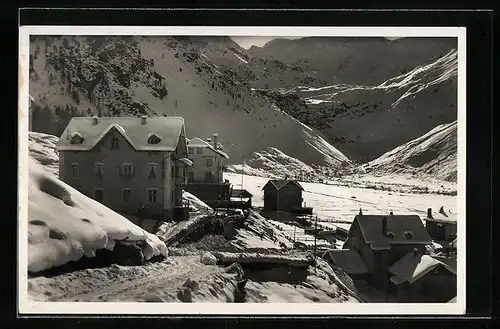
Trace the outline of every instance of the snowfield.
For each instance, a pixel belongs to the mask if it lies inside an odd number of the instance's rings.
[[[415,214],[425,218],[428,208],[438,209],[442,206],[454,215],[458,212],[457,196],[426,193],[421,192],[420,186],[415,184],[416,193],[409,193],[396,189],[390,190],[391,181],[386,178],[381,178],[376,189],[366,188],[366,181],[359,180],[357,185],[347,180],[332,181],[327,184],[300,182],[304,189],[303,198],[306,206],[313,207],[313,213],[319,217],[317,221],[328,222],[351,222],[361,208],[364,214],[389,214],[392,210],[393,214]],[[257,207],[263,207],[263,187],[267,182],[269,178],[252,176],[227,172],[223,175],[237,188],[241,188],[242,177],[243,175],[243,188],[253,194],[252,204]],[[413,183],[425,186],[427,182],[414,180]],[[392,182],[397,186],[398,180]]]
[[[117,240],[143,241],[147,244],[143,251],[145,259],[159,255],[168,256],[166,245],[154,235],[147,232],[120,215],[103,205],[89,198],[70,186],[59,180],[51,168],[47,169],[42,163],[47,163],[57,167],[57,163],[53,161],[51,150],[46,147],[42,149],[31,147],[30,153],[38,154],[37,158],[30,155],[29,164],[28,217],[28,272],[37,272],[69,262],[78,260],[84,256],[93,257],[97,249],[105,249],[112,250]],[[44,146],[36,140],[48,141],[48,146],[54,143],[54,136],[30,133],[30,141],[33,145]],[[44,159],[44,153],[50,156]]]

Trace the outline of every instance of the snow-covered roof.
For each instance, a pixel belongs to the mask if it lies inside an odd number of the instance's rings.
[[[401,259],[392,265],[389,269],[389,273],[393,275],[390,280],[394,283],[398,285],[405,282],[414,283],[433,270],[438,266],[442,266],[452,273],[456,275],[456,270],[447,264],[439,260],[428,255],[423,255],[419,253],[410,252]]]
[[[432,240],[418,215],[356,215],[354,221],[358,223],[364,238],[367,244],[371,244],[373,249],[376,247],[385,249],[392,244],[431,244]],[[385,236],[383,233],[383,221],[386,217],[387,231],[393,233],[392,237]],[[411,237],[407,237],[407,232],[411,232]]]
[[[194,164],[193,163],[190,159],[186,158],[182,158],[178,159],[178,160],[186,165],[186,166],[190,167]]]
[[[228,154],[222,151],[223,150],[216,149],[210,144],[202,139],[198,137],[196,137],[189,140],[188,147],[198,147],[207,148],[227,159],[229,159],[229,158]],[[223,144],[218,143],[217,144],[221,146]]]
[[[281,179],[283,180],[269,180],[268,183],[266,183],[262,189],[263,191],[270,183],[276,190],[280,190],[284,187],[290,183],[294,184],[300,188],[302,190],[304,190],[302,186],[295,180],[285,180]]]
[[[369,272],[361,256],[357,251],[349,249],[333,249],[325,252],[325,255],[329,256],[333,262],[333,263],[341,268],[348,274],[364,274]]]
[[[119,132],[130,144],[135,149],[139,151],[172,151],[176,149],[181,134],[184,133],[184,119],[180,117],[148,117],[145,123],[140,122],[143,119],[136,117],[99,117],[96,124],[92,117],[74,117],[70,122],[64,131],[56,146],[58,150],[64,150],[85,151],[90,150],[112,130]],[[73,144],[65,137],[70,135],[73,131],[78,131],[84,139],[82,143],[77,145]],[[160,143],[155,144],[148,144],[148,138],[154,133],[161,137]]]

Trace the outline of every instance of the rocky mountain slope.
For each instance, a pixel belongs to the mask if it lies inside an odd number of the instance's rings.
[[[413,174],[419,176],[424,174],[447,181],[457,181],[457,120],[452,123],[441,125],[433,129],[424,135],[400,146],[386,153],[380,157],[360,167],[364,173],[381,174]]]
[[[424,134],[438,125],[452,122],[457,119],[457,51],[452,49],[443,56],[426,64],[372,86],[344,84],[330,85],[317,88],[306,86],[297,86],[288,90],[279,90],[259,89],[259,93],[273,101],[299,120],[325,134],[327,140],[334,145],[351,159],[360,162],[365,162],[373,160],[387,151]]]
[[[243,50],[227,37],[213,38],[209,43],[200,38],[184,37],[132,37],[38,36],[32,38],[30,50],[30,93],[35,99],[33,114],[33,130],[58,135],[73,115],[137,115],[141,114],[181,116],[185,118],[187,133],[190,137],[208,137],[215,131],[231,156],[230,163],[239,164],[259,151],[271,146],[292,157],[309,164],[337,167],[347,165],[350,161],[314,130],[302,124],[251,89],[246,70],[233,65],[221,66],[222,61],[245,63]],[[208,54],[204,53],[207,47],[212,51]]]
[[[307,37],[293,40],[283,39],[275,39],[269,42],[263,47],[251,47],[248,51],[251,57],[262,58],[268,60],[276,60],[308,74],[312,77],[326,82],[326,84],[345,84],[376,85],[392,77],[408,72],[416,67],[432,62],[445,54],[457,45],[457,38],[403,38],[392,40],[381,37]],[[283,85],[284,89],[290,85]]]
[[[59,135],[72,115],[172,115],[185,117],[189,137],[207,137],[216,131],[230,156],[230,165],[246,163],[265,167],[278,155],[293,172],[302,171],[303,164],[309,167],[327,166],[334,171],[348,167],[351,160],[357,163],[366,163],[407,142],[423,135],[438,125],[452,122],[457,119],[457,61],[456,40],[452,38],[405,38],[391,41],[384,38],[307,38],[292,40],[275,39],[261,48],[253,47],[246,51],[228,37],[64,37],[41,37],[32,38],[30,69],[30,94],[35,98],[33,130]]]

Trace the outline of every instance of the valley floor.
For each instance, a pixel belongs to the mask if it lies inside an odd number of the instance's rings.
[[[304,189],[303,198],[306,206],[313,207],[313,213],[318,216],[318,221],[334,223],[350,223],[361,209],[364,214],[389,214],[392,210],[393,214],[407,214],[418,215],[423,219],[427,214],[427,208],[438,210],[441,206],[452,214],[456,214],[458,209],[457,198],[452,192],[456,192],[456,184],[446,182],[426,181],[401,177],[352,176],[336,180],[331,180],[327,184],[300,182]],[[225,173],[225,178],[231,182],[235,188],[244,188],[253,194],[252,202],[253,206],[263,207],[263,186],[267,183],[268,178],[230,173]]]
[[[303,230],[278,221],[268,220],[252,211],[244,229],[239,229],[235,240],[227,241],[220,235],[206,234],[191,241],[186,241],[169,248],[169,256],[165,261],[137,266],[126,266],[112,265],[107,267],[81,270],[49,277],[33,277],[28,280],[29,297],[35,301],[68,301],[93,302],[116,301],[155,302],[235,302],[239,297],[238,283],[241,277],[226,267],[203,264],[199,255],[206,251],[227,251],[235,253],[256,253],[290,256],[299,251],[285,250],[293,246],[293,241],[301,241],[308,245],[314,242]],[[406,185],[394,182],[382,181],[353,180],[343,179],[325,184],[300,182],[305,190],[303,197],[307,206],[313,207],[321,225],[334,229],[338,227],[348,230],[350,223],[361,207],[364,213],[385,214],[391,211],[400,214],[417,214],[424,218],[427,209],[443,207],[454,214],[457,210],[457,196],[404,190],[403,188],[419,182],[412,182]],[[335,272],[323,259],[318,259],[318,265],[299,275],[301,281],[295,281],[284,274],[279,280],[274,277],[279,270],[264,271],[264,279],[256,279],[251,276],[246,284],[244,302],[359,302],[365,300],[348,279]],[[261,190],[268,179],[262,177],[225,173],[225,177],[237,188],[241,186],[253,194],[253,205],[260,208],[263,204],[263,194]],[[327,249],[342,246],[336,242],[317,240],[317,246]],[[376,188],[368,188],[362,184],[377,183]],[[189,227],[188,223],[184,223],[178,228]],[[193,222],[199,217],[192,216]]]

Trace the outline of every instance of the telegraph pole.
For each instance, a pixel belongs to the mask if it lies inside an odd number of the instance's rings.
[[[316,244],[317,236],[317,222],[318,216],[316,215],[315,223],[314,238],[314,259],[316,264],[317,247],[317,242]],[[316,268],[316,265],[315,266]]]

